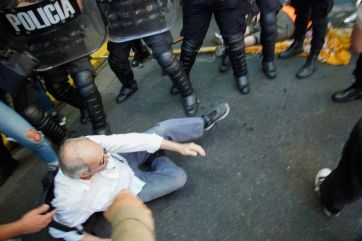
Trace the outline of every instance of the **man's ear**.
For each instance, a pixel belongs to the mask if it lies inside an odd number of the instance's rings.
[[[89,180],[92,176],[93,175],[87,172],[84,172],[80,174],[80,179],[87,180]]]

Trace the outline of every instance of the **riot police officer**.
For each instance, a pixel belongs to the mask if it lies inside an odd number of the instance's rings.
[[[50,93],[59,100],[73,105],[78,108],[87,110],[95,134],[108,134],[110,131],[103,108],[101,98],[94,81],[95,75],[88,56],[99,48],[105,40],[106,34],[101,15],[95,2],[91,0],[56,0],[52,1],[42,0],[29,1],[25,0],[6,0],[0,4],[0,29],[2,33],[0,37],[0,42],[7,47],[21,51],[25,50],[29,52],[39,60],[39,65],[36,70],[44,77],[46,85]],[[67,74],[71,74],[74,80],[75,87],[71,87],[68,82]]]
[[[182,34],[184,37],[181,49],[181,53],[180,60],[187,74],[189,74],[197,56],[198,50],[201,46],[206,34],[213,14],[219,27],[228,52],[238,90],[243,94],[248,94],[250,91],[250,87],[247,75],[247,68],[244,50],[244,39],[243,34],[245,31],[245,17],[247,4],[245,0],[227,0],[223,1],[205,0],[183,0],[183,23]]]
[[[296,10],[296,16],[295,26],[294,41],[288,49],[280,54],[279,58],[283,59],[292,57],[302,52],[303,50],[303,44],[305,37],[306,32],[309,19],[313,20],[312,21],[313,32],[310,52],[306,62],[298,72],[297,71],[296,77],[301,79],[306,78],[312,75],[316,69],[319,54],[324,44],[327,31],[328,19],[327,17],[333,6],[333,0],[321,0],[317,1],[309,0],[292,0],[291,4]]]
[[[137,91],[137,85],[128,57],[133,40],[142,38],[147,45],[151,48],[154,56],[165,73],[169,76],[181,95],[182,99],[182,103],[186,114],[190,116],[196,115],[198,107],[198,99],[189,79],[173,52],[171,47],[173,40],[172,36],[169,30],[176,19],[177,13],[177,1],[138,0],[132,1],[126,1],[98,0],[107,22],[109,42],[108,43],[109,56],[108,60],[110,67],[123,85],[116,100],[118,103],[122,102]]]

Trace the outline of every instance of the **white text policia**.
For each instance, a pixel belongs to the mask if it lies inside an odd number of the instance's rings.
[[[61,22],[70,17],[76,12],[74,8],[68,0],[58,0],[58,1],[39,7],[35,10],[30,10],[23,12],[19,12],[15,14],[9,13],[5,15],[7,19],[15,30],[17,32],[21,31],[20,27],[22,26],[26,31],[32,31],[38,29],[42,29]]]

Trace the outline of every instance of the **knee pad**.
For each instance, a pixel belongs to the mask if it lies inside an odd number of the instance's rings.
[[[99,94],[94,82],[94,77],[92,72],[87,70],[83,70],[85,71],[80,71],[74,74],[74,78],[75,84],[76,84],[81,95],[81,96],[86,98],[92,96],[96,94]]]
[[[45,112],[38,107],[34,105],[31,105],[24,109],[22,113],[25,119],[27,119],[31,124],[37,128],[41,127],[44,124]]]
[[[244,47],[244,38],[243,34],[239,33],[241,34],[237,34],[225,36],[223,37],[227,48],[229,53],[239,51],[243,51]]]
[[[260,23],[261,27],[261,39],[263,42],[263,39],[275,39],[277,29],[276,22],[276,13],[274,12],[270,12],[262,15]]]

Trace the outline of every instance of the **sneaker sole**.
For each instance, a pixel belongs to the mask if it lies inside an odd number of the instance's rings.
[[[205,131],[207,131],[211,129],[215,124],[216,123],[219,121],[223,120],[228,115],[230,111],[230,107],[228,103],[225,104],[227,109],[226,113],[217,120],[215,122],[205,129]]]

